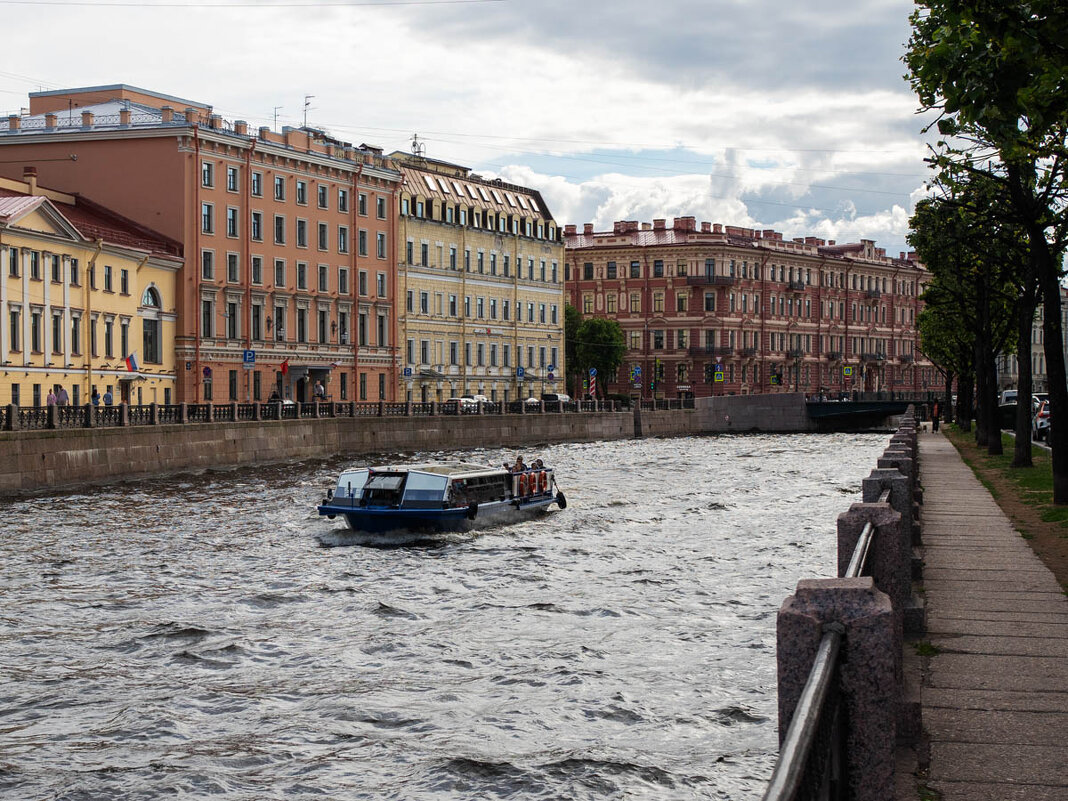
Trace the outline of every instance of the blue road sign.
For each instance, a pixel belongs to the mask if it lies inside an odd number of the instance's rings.
[[[256,354],[255,350],[247,350],[243,350],[243,364],[251,366],[255,365],[256,358]]]
[[[401,374],[405,377],[410,377],[413,375],[413,371],[411,367],[404,367]]]
[[[523,367],[517,367],[516,370],[516,374],[517,378],[523,378],[525,374],[525,371]]]
[[[597,369],[592,367],[590,368],[589,369],[589,373],[590,377],[596,377],[597,373]]]

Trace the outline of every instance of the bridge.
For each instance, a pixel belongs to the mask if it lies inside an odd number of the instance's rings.
[[[912,400],[895,400],[819,401],[810,401],[806,403],[806,409],[809,419],[815,422],[817,432],[853,431],[886,427],[889,418],[904,415]]]

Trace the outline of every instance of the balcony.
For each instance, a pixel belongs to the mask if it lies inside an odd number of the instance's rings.
[[[914,362],[915,358],[913,354],[905,354],[898,357],[901,363],[910,363]]]
[[[870,299],[877,299],[881,298],[882,294],[881,290],[877,289],[870,289],[866,291],[866,297]]]
[[[697,285],[730,286],[735,284],[735,277],[703,274],[704,275],[687,276],[686,280],[687,284],[693,286]]]
[[[790,280],[788,283],[787,288],[792,291],[804,291],[806,286],[804,282],[800,280]]]
[[[707,345],[705,346],[693,346],[688,349],[688,354],[693,357],[702,358],[732,356],[734,349],[729,346],[713,346]]]
[[[786,352],[787,358],[792,359],[801,359],[805,356],[805,352],[801,349],[791,349]]]
[[[757,348],[753,347],[745,347],[747,348],[742,348],[739,352],[741,356],[746,357],[753,357],[757,355]]]
[[[842,351],[828,351],[826,354],[827,358],[832,361],[838,361],[842,359],[843,355]]]
[[[886,361],[886,355],[881,353],[861,353],[861,362],[867,362]]]

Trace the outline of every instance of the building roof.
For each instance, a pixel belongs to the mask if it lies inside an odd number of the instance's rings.
[[[70,223],[86,241],[102,240],[108,245],[138,249],[157,255],[180,257],[182,251],[179,243],[82,197],[75,197],[73,203],[64,202],[0,187],[0,221],[9,222],[43,205],[49,204]]]
[[[105,102],[79,107],[70,111],[49,112],[22,116],[19,121],[19,130],[26,132],[39,132],[47,129],[51,132],[79,132],[84,131],[82,113],[89,112],[93,114],[93,130],[104,128],[126,129],[146,126],[157,127],[163,124],[161,111],[153,107],[125,100],[111,100]],[[174,110],[172,124],[182,126],[187,125],[184,113]],[[9,119],[0,117],[0,132],[12,132]],[[120,112],[127,110],[131,112],[130,124],[124,126],[121,121]],[[55,115],[55,126],[48,129],[46,117],[49,113]]]

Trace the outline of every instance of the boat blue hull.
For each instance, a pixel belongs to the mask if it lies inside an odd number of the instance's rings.
[[[391,507],[367,507],[353,506],[346,503],[326,503],[318,506],[318,514],[330,518],[343,517],[353,531],[372,533],[387,533],[395,531],[417,531],[446,532],[471,530],[487,524],[516,522],[545,511],[551,505],[557,502],[557,495],[547,494],[524,499],[520,503],[514,500],[493,502],[480,505],[473,516],[468,508],[432,509],[410,509]]]

